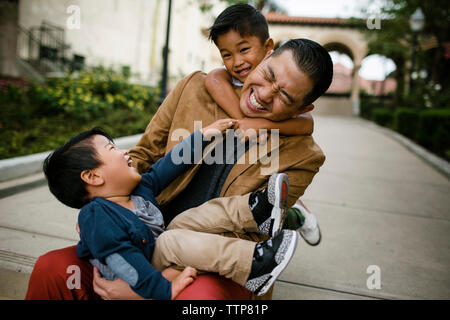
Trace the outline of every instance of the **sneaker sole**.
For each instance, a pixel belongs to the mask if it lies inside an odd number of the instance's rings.
[[[273,269],[269,277],[263,285],[254,292],[259,296],[261,296],[267,293],[267,292],[272,286],[276,280],[287,266],[291,260],[295,252],[297,245],[299,237],[298,233],[293,230],[286,230],[285,233],[291,233],[293,238],[288,247],[282,261],[278,265],[278,266]]]
[[[269,181],[268,188],[269,203],[270,203],[274,206],[271,213],[271,226],[269,236],[273,237],[279,234],[282,228],[282,225],[287,215],[287,202],[289,190],[289,183],[288,176],[282,173],[275,175],[275,182]]]

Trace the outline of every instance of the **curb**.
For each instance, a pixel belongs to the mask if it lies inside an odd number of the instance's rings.
[[[52,152],[50,151],[24,156],[1,160],[0,161],[0,182],[2,182],[18,178],[37,173],[42,172],[42,166],[43,162],[47,156]],[[135,146],[139,140],[142,134],[138,134],[136,135],[123,137],[115,139],[115,142],[118,147],[126,149]]]
[[[441,158],[433,154],[424,148],[420,146],[411,140],[400,134],[388,128],[382,127],[370,121],[365,119],[359,118],[360,121],[375,129],[379,131],[385,135],[397,141],[407,149],[419,157],[435,169],[440,173],[450,180],[450,163],[444,159]]]

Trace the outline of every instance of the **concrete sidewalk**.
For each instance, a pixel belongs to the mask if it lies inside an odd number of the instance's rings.
[[[357,118],[322,117],[316,117],[315,138],[327,156],[326,162],[303,197],[303,202],[318,216],[323,236],[322,243],[317,247],[311,247],[301,240],[293,260],[277,282],[274,291],[274,299],[450,299],[450,183],[447,178],[381,130]],[[42,183],[42,174],[25,178],[28,188],[14,188],[15,182],[11,180],[6,187],[14,193],[0,193],[0,298],[22,299],[25,294],[29,273],[36,258],[47,251],[76,243],[78,236],[75,230],[77,212],[58,203]],[[369,289],[371,281],[378,274],[381,281],[381,289]],[[372,268],[381,271],[372,275]]]

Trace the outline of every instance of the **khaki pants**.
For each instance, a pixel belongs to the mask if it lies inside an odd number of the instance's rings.
[[[250,193],[246,195],[212,199],[198,207],[187,210],[175,217],[165,231],[157,239],[152,261],[154,267],[161,270],[170,266],[190,266],[200,270],[214,272],[231,279],[240,285],[244,285],[250,273],[256,242],[235,238],[224,237],[218,234],[225,232],[234,232],[238,233],[257,232],[257,225],[249,208],[248,202]]]

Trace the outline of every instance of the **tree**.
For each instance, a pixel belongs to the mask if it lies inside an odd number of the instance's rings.
[[[425,69],[427,72],[426,82],[430,82],[438,84],[444,88],[443,93],[448,91],[449,75],[447,70],[449,69],[449,59],[445,59],[445,43],[449,43],[449,21],[450,11],[448,1],[444,0],[385,0],[380,11],[380,16],[382,20],[380,29],[365,29],[366,36],[368,40],[369,54],[378,54],[386,56],[390,58],[395,62],[397,69],[395,73],[395,77],[397,81],[396,101],[397,105],[403,103],[405,98],[405,80],[409,72],[407,63],[411,57],[411,50],[413,38],[413,34],[410,28],[409,21],[410,17],[419,6],[425,15],[425,25],[423,30],[419,36],[419,43],[416,64],[419,70]],[[427,43],[436,41],[436,47],[431,50],[424,51],[420,49]],[[413,91],[408,95],[413,97]]]

